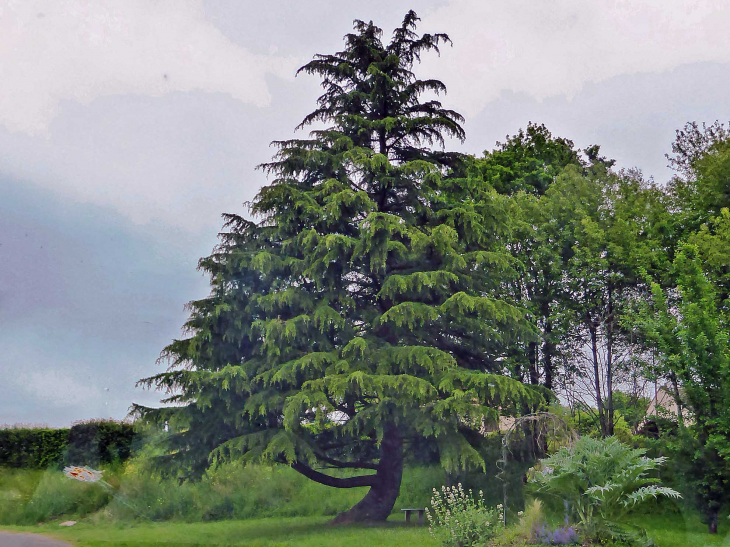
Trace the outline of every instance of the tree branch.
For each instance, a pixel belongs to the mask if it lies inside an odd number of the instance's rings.
[[[377,470],[378,468],[378,464],[367,462],[358,461],[352,462],[345,462],[337,460],[327,457],[323,455],[317,455],[318,459],[335,467],[342,468],[368,469]]]
[[[324,485],[339,488],[352,488],[368,486],[374,486],[376,481],[376,475],[368,475],[344,478],[333,477],[319,472],[300,462],[295,462],[291,464],[292,468],[309,479]]]

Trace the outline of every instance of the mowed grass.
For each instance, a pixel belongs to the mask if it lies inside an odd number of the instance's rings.
[[[361,547],[437,547],[438,543],[431,538],[425,526],[407,526],[395,520],[379,526],[328,526],[328,518],[298,517],[294,518],[277,518],[201,523],[186,523],[174,522],[139,524],[104,524],[96,525],[82,522],[73,527],[60,529],[57,524],[29,527],[1,527],[7,531],[42,533],[68,542],[80,547],[160,547],[183,546],[187,547],[225,545],[255,547],[336,547],[344,546]]]
[[[730,519],[722,518],[716,535],[709,535],[707,525],[702,523],[696,513],[671,513],[667,514],[653,514],[637,516],[632,519],[635,524],[645,528],[658,547],[730,547]]]
[[[376,526],[329,526],[325,517],[274,518],[200,523],[167,522],[143,524],[82,522],[71,528],[59,528],[57,523],[30,527],[0,527],[1,530],[41,533],[69,542],[78,547],[161,547],[182,546],[186,547],[209,546],[286,547],[438,547],[438,543],[431,538],[425,526],[405,526],[395,514],[387,524]],[[695,514],[673,514],[634,515],[633,522],[645,527],[658,547],[730,547],[730,520],[722,519],[719,534],[708,536],[706,527]]]

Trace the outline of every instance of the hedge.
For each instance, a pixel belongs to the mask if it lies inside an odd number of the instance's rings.
[[[69,429],[28,428],[24,429],[0,429],[0,466],[19,468],[37,468],[60,467],[64,465],[83,465],[96,466],[100,464],[127,460],[132,453],[134,437],[134,429],[131,424],[104,420],[77,423]]]
[[[101,463],[111,463],[115,461],[125,461],[130,457],[134,438],[134,429],[132,425],[127,423],[111,421],[93,421],[74,425],[69,431],[68,442],[68,449],[65,459],[66,463],[78,465],[97,465]]]
[[[68,443],[69,429],[50,429],[35,428],[31,429],[0,429],[0,465],[17,468],[45,468],[53,466],[59,466],[63,461],[64,453]]]

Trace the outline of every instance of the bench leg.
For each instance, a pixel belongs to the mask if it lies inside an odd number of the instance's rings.
[[[411,512],[410,511],[406,511],[405,514],[405,521],[407,524],[410,523]]]
[[[423,510],[419,510],[418,515],[418,523],[419,525],[423,525],[424,523],[424,512]]]

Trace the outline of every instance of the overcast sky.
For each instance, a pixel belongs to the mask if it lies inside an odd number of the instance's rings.
[[[424,61],[418,75],[443,79],[450,91],[443,102],[467,116],[465,152],[480,153],[532,121],[546,124],[554,134],[570,138],[581,148],[596,143],[622,167],[638,167],[661,183],[670,177],[663,154],[669,150],[675,130],[686,122],[730,119],[730,10],[726,0],[359,0],[209,0],[0,0],[0,341],[0,423],[43,423],[59,427],[77,420],[102,417],[123,418],[132,401],[155,404],[159,395],[134,388],[135,380],[162,369],[154,361],[185,321],[184,303],[207,294],[207,281],[196,269],[197,260],[213,248],[222,212],[239,212],[267,179],[253,168],[271,157],[270,141],[288,137],[304,115],[312,110],[319,90],[316,79],[293,73],[316,53],[337,52],[354,18],[372,19],[389,33],[411,7],[422,17],[422,31],[449,33],[455,45]]]

